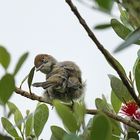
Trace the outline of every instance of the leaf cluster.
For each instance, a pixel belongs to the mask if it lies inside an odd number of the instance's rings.
[[[28,53],[24,53],[19,59],[12,73],[10,73],[8,72],[8,68],[10,64],[11,60],[11,56],[9,52],[8,52],[4,46],[0,46],[0,63],[3,68],[4,72],[4,74],[1,78],[0,76],[0,103],[1,105],[5,105],[15,89],[15,77],[18,72],[28,56]]]
[[[15,104],[11,102],[8,102],[7,105],[9,109],[8,118],[4,117],[1,118],[1,120],[3,127],[6,131],[12,138],[13,136],[15,140],[34,140],[39,139],[39,137],[44,127],[46,122],[47,122],[49,114],[48,108],[45,104],[41,104],[39,103],[36,108],[34,112],[32,114],[28,109],[24,118],[21,112]],[[14,123],[10,122],[9,119],[12,115],[14,118]]]

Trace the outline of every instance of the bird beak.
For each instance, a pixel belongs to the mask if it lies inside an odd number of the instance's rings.
[[[42,69],[43,65],[40,65],[37,69],[36,67],[36,71],[40,71]]]

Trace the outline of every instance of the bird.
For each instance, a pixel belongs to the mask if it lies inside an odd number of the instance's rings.
[[[41,87],[44,89],[45,89],[44,95],[48,101],[52,102],[55,99],[61,100],[63,102],[67,102],[65,103],[71,102],[73,103],[74,101],[79,99],[83,99],[85,83],[83,82],[82,77],[81,71],[78,65],[72,61],[64,61],[60,62],[56,60],[53,56],[46,54],[40,54],[36,56],[34,60],[34,64],[36,68],[36,71],[39,71],[45,74],[46,76],[46,80],[43,82],[38,82],[33,84],[34,87]]]

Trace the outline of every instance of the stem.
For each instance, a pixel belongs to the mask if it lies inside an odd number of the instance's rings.
[[[96,46],[104,56],[107,60],[112,66],[118,74],[121,79],[123,83],[126,87],[130,93],[132,97],[138,105],[140,108],[140,101],[135,92],[133,88],[130,84],[128,80],[126,79],[128,79],[125,74],[121,71],[119,67],[116,63],[115,60],[116,60],[104,47],[98,40],[92,31],[89,27],[86,22],[82,17],[76,7],[72,2],[71,0],[65,0],[66,2],[70,7],[72,11],[78,19],[80,23],[86,31],[88,35],[91,39],[96,45]]]
[[[20,129],[21,137],[22,135],[22,140],[26,140],[24,138],[24,135],[22,131]]]

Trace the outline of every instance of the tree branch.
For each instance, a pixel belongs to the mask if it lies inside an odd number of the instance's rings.
[[[118,74],[121,79],[123,83],[126,87],[130,93],[132,97],[138,105],[140,108],[140,101],[135,92],[133,88],[130,84],[127,77],[126,76],[121,70],[118,65],[115,61],[117,61],[104,47],[98,40],[92,31],[89,27],[86,22],[82,17],[76,7],[72,2],[71,0],[65,0],[66,2],[70,7],[72,11],[78,19],[80,23],[86,31],[89,36],[91,39],[96,45],[96,46],[104,56],[107,60],[112,66]]]
[[[131,127],[137,130],[140,130],[140,125],[139,125],[134,122],[130,120],[127,120],[120,116],[114,114],[110,112],[104,111],[102,112],[105,113],[108,117],[120,122],[122,122],[122,123]],[[86,109],[86,113],[88,114],[95,115],[99,113],[100,111],[93,109]]]
[[[28,92],[16,87],[15,92],[20,95],[30,99],[33,100],[37,100],[37,101],[46,103],[52,105],[51,103],[45,100],[46,99],[40,96],[35,95],[37,94],[31,93],[32,94],[28,93]]]
[[[132,121],[128,120],[125,119],[120,116],[114,114],[106,111],[103,111],[107,116],[113,119],[123,123],[124,124],[134,128],[135,129],[140,131],[140,125],[139,125]],[[15,92],[20,95],[30,99],[33,100],[37,100],[37,101],[46,103],[50,105],[52,105],[51,103],[46,101],[43,97],[39,96],[38,96],[34,93],[31,94],[26,91],[23,90],[19,88],[17,88],[16,87]],[[99,113],[100,111],[93,109],[86,109],[86,114],[95,115]]]

